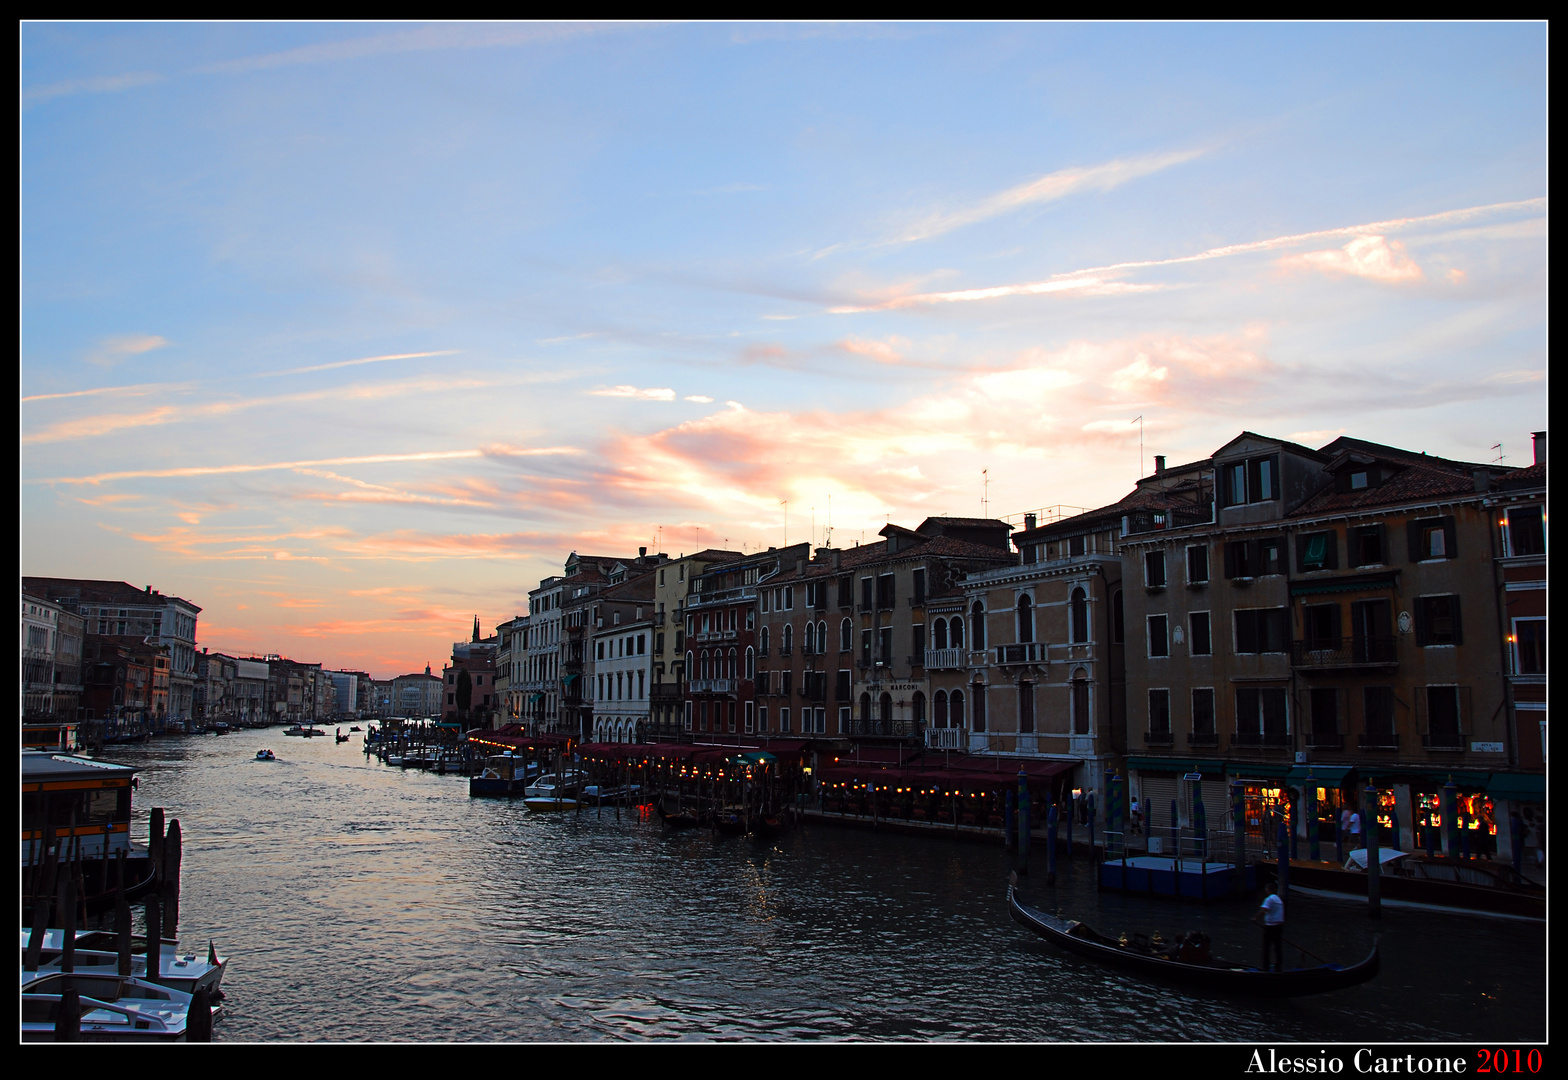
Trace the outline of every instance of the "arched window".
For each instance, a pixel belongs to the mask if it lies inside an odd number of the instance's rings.
[[[1081,587],[1075,587],[1071,595],[1070,606],[1071,634],[1071,642],[1077,644],[1089,642],[1088,613],[1086,591]]]
[[[923,724],[926,718],[925,713],[926,701],[925,696],[921,691],[916,691],[913,695],[911,702],[911,717],[914,722]]]
[[[746,653],[745,679],[755,679],[755,651],[752,647],[748,646]]]
[[[827,627],[825,621],[822,621],[817,624],[817,643],[818,651],[824,655],[828,652],[827,639]]]
[[[686,655],[685,668],[685,672],[688,678],[695,677],[696,668],[694,664],[694,654],[689,651]]]
[[[951,647],[957,649],[962,649],[964,646],[964,619],[960,616],[955,616],[951,621],[950,625],[951,635]]]
[[[792,649],[792,624],[785,624],[782,629],[781,636],[781,655],[786,655],[790,653]]]
[[[853,628],[851,619],[846,617],[842,620],[840,630],[840,651],[845,652],[850,652],[853,648]]]
[[[1027,594],[1019,596],[1017,604],[1017,640],[1022,643],[1028,643],[1034,641],[1034,612],[1031,598]]]
[[[933,629],[933,649],[945,649],[948,647],[947,642],[947,623],[945,619],[938,618],[935,622]]]
[[[704,679],[712,678],[712,674],[710,656],[707,650],[704,650],[701,655],[701,662],[700,677]]]
[[[882,723],[887,724],[891,724],[893,717],[893,700],[890,693],[885,692],[881,694],[879,701],[879,718]]]
[[[762,656],[767,656],[769,652],[770,627],[766,626],[762,626],[760,633],[760,648]]]
[[[727,662],[727,669],[725,677],[731,679],[737,678],[737,650],[732,646],[728,653]]]
[[[972,651],[984,651],[986,647],[985,622],[985,612],[981,603],[976,600],[970,612],[971,625]]]
[[[948,701],[946,692],[942,690],[935,691],[933,703],[933,720],[936,727],[948,727]]]
[[[951,694],[950,699],[949,716],[951,727],[963,727],[965,719],[964,708],[964,696],[962,690],[954,690]]]
[[[860,698],[860,717],[863,723],[869,723],[871,710],[871,699],[869,693],[863,693]]]
[[[803,655],[814,655],[816,648],[815,624],[809,621],[804,625],[803,632]]]

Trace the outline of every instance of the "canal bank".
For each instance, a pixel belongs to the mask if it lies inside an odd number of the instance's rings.
[[[1003,900],[1012,857],[999,843],[948,843],[809,822],[773,843],[670,830],[609,809],[533,816],[513,801],[469,799],[465,780],[367,762],[358,744],[272,737],[260,730],[216,739],[163,739],[113,756],[142,768],[139,807],[163,806],[186,825],[182,922],[215,935],[234,957],[220,1041],[755,1039],[1398,1041],[1544,1038],[1545,931],[1538,925],[1488,925],[1439,913],[1387,911],[1378,925],[1334,902],[1303,898],[1292,904],[1289,939],[1325,958],[1359,958],[1375,929],[1383,935],[1383,972],[1368,985],[1317,998],[1271,1004],[1187,995],[1145,985],[1062,954],[1010,922]],[[1054,888],[1033,874],[1034,902],[1107,931],[1205,931],[1218,953],[1250,956],[1258,947],[1249,904],[1204,907],[1099,892],[1086,860],[1063,860]],[[278,750],[276,763],[253,761],[262,745]]]

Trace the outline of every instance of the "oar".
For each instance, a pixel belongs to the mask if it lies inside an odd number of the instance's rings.
[[[1321,964],[1327,965],[1328,962],[1292,942],[1287,939],[1282,939],[1286,945],[1296,949],[1300,952],[1317,960]]]

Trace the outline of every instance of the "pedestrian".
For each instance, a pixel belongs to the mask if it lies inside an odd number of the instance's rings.
[[[1350,814],[1349,833],[1352,851],[1364,847],[1361,841],[1361,832],[1362,828],[1361,817],[1358,810],[1352,810]]]
[[[1130,808],[1131,828],[1131,832],[1135,835],[1141,834],[1141,814],[1140,803],[1136,796],[1132,799]]]
[[[1283,971],[1283,947],[1284,905],[1277,893],[1277,885],[1271,882],[1268,886],[1267,894],[1252,921],[1263,928],[1263,953],[1262,970],[1267,971],[1273,970],[1269,964],[1271,949],[1276,957],[1279,971]]]

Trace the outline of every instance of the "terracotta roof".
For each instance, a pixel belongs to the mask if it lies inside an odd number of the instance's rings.
[[[1342,492],[1330,487],[1309,498],[1288,516],[1297,518],[1436,499],[1478,495],[1471,469],[1491,467],[1398,452],[1398,456],[1382,453],[1366,450],[1384,462],[1401,466],[1394,474],[1377,486]],[[1361,444],[1370,448],[1376,444]]]
[[[130,604],[149,605],[171,600],[186,604],[200,611],[199,607],[179,597],[137,588],[123,581],[96,580],[30,576],[22,578],[23,588],[52,600],[75,599],[91,603]]]

